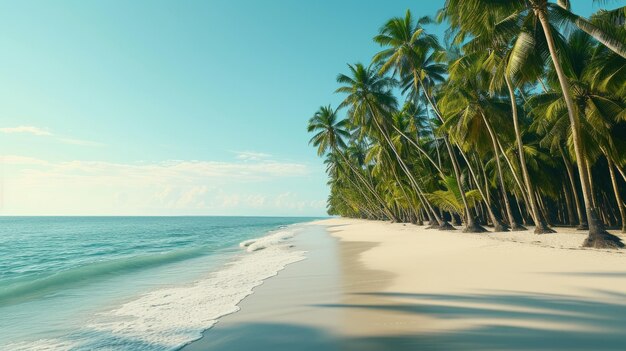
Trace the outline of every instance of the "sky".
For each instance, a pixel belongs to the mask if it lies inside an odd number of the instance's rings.
[[[0,170],[0,215],[219,215],[324,216],[328,192],[323,163],[309,143],[305,124],[320,105],[338,105],[342,97],[334,94],[336,74],[346,72],[346,63],[368,62],[380,48],[370,40],[385,21],[410,9],[416,17],[435,14],[444,0],[383,0],[302,1],[296,0],[243,0],[177,1],[141,0],[43,1],[0,1]],[[573,0],[573,11],[588,16],[595,8],[590,0]],[[441,35],[443,28],[432,26],[429,31]]]

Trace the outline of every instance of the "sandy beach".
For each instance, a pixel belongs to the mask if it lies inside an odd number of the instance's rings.
[[[407,224],[336,218],[313,222],[296,238],[295,245],[308,251],[307,259],[293,264],[260,286],[240,304],[241,310],[223,318],[198,341],[183,350],[246,350],[251,349],[296,350],[623,350],[626,327],[626,257],[623,251],[579,249],[586,233],[564,228],[551,235],[534,235],[531,228],[526,232],[465,234],[460,231],[444,232]]]
[[[0,71],[4,88],[0,108],[0,351],[363,351],[626,350],[626,1],[509,0],[277,1],[240,0],[134,1],[23,0],[2,2]]]

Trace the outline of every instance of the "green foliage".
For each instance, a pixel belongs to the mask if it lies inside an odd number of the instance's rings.
[[[510,204],[502,199],[515,199],[532,221],[548,216],[551,222],[567,223],[563,189],[570,195],[589,194],[598,199],[602,218],[616,224],[626,218],[617,218],[611,206],[622,206],[615,200],[626,195],[626,65],[626,7],[610,11],[600,10],[587,20],[571,12],[569,0],[447,0],[436,21],[449,23],[445,48],[423,26],[434,21],[427,17],[415,18],[410,10],[385,22],[372,39],[382,47],[369,64],[349,64],[346,73],[337,75],[337,92],[344,97],[336,111],[329,106],[322,106],[309,121],[308,129],[313,135],[310,142],[325,159],[331,192],[328,201],[328,213],[344,216],[396,220],[432,219],[441,211],[457,214],[467,222],[467,213],[473,216],[477,209],[503,209]],[[613,189],[609,180],[607,164],[612,164],[623,178],[616,180],[621,189]],[[567,166],[583,169],[570,177]],[[578,175],[588,180],[592,189],[586,188]],[[500,220],[491,212],[487,221]],[[580,201],[569,206],[587,206]]]

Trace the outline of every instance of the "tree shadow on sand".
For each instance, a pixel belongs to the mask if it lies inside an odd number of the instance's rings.
[[[321,308],[354,309],[367,309],[405,313],[417,316],[427,316],[444,319],[487,320],[494,322],[466,329],[447,332],[413,335],[370,335],[366,337],[345,337],[323,329],[300,325],[273,323],[247,323],[207,332],[200,343],[190,346],[184,350],[213,350],[228,351],[237,350],[280,351],[295,350],[310,351],[317,350],[332,351],[423,350],[427,351],[444,350],[626,350],[626,305],[617,303],[601,302],[560,295],[511,293],[501,294],[482,294],[462,295],[432,294],[367,293],[361,294],[388,298],[401,299],[402,303],[390,304],[342,304],[316,305]],[[606,293],[613,298],[620,297],[617,293]],[[621,295],[621,300],[626,301],[625,296]]]
[[[462,319],[466,321],[481,321],[475,327],[451,332],[393,337],[402,341],[401,345],[411,345],[416,350],[626,350],[626,295],[612,292],[602,292],[613,301],[619,299],[625,303],[604,302],[563,295],[513,293],[503,294],[474,294],[464,295],[442,294],[367,293],[362,295],[396,298],[401,298],[404,303],[378,304],[349,304],[319,305],[328,308],[370,309],[432,317],[440,319]],[[363,343],[380,346],[379,341],[390,339],[373,337],[354,340],[355,344]]]

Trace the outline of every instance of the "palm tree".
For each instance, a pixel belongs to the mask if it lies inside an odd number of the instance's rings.
[[[598,215],[598,211],[592,202],[591,184],[586,166],[583,141],[580,135],[581,127],[576,105],[574,103],[571,93],[571,87],[562,65],[557,46],[558,33],[557,22],[551,22],[551,19],[568,19],[562,16],[564,9],[558,4],[543,0],[521,0],[503,1],[481,0],[447,0],[445,7],[447,13],[454,12],[458,14],[452,21],[452,25],[461,28],[468,33],[480,32],[485,23],[489,23],[489,17],[505,18],[507,22],[531,22],[538,23],[540,27],[535,33],[542,32],[546,43],[550,59],[556,73],[568,114],[577,164],[589,227],[589,234],[582,246],[586,247],[607,248],[618,248],[624,246],[618,238],[611,235],[605,230],[603,222]],[[532,41],[532,36],[527,36],[525,45],[533,47],[536,41]]]
[[[446,121],[443,126],[451,131],[459,142],[478,149],[483,141],[490,141],[490,146],[497,168],[498,178],[510,227],[514,230],[526,230],[522,226],[518,225],[514,217],[507,194],[500,158],[500,150],[497,137],[493,129],[491,119],[500,117],[500,125],[503,116],[508,112],[506,108],[507,104],[487,95],[487,90],[480,87],[488,82],[488,73],[482,69],[480,60],[476,60],[476,57],[463,57],[450,64],[450,80],[442,91],[442,98],[438,101]]]
[[[359,64],[349,65],[350,75],[339,74],[336,81],[342,85],[335,92],[348,94],[338,108],[348,108],[348,115],[353,124],[361,126],[362,130],[378,140],[388,145],[396,158],[401,168],[409,179],[414,191],[420,196],[422,201],[429,209],[432,215],[436,219],[440,229],[445,230],[453,229],[450,225],[439,217],[430,204],[424,197],[424,192],[412,174],[409,168],[401,157],[389,135],[390,128],[388,122],[392,114],[396,109],[397,102],[390,89],[396,84],[393,79],[379,76],[373,68]]]
[[[418,223],[427,218],[438,227],[451,228],[445,219],[449,217],[456,223],[462,217],[467,231],[483,231],[478,222],[493,223],[497,232],[506,228],[499,218],[506,218],[511,227],[523,229],[517,222],[520,215],[524,224],[535,222],[537,233],[552,232],[545,223],[575,225],[590,232],[582,246],[616,248],[623,247],[622,241],[604,230],[604,223],[621,227],[626,231],[626,86],[626,60],[623,49],[626,36],[626,8],[599,12],[586,19],[571,13],[568,0],[448,0],[438,16],[451,24],[446,36],[447,50],[443,51],[435,37],[428,34],[421,25],[431,22],[428,18],[414,19],[409,11],[386,22],[373,39],[383,47],[369,67],[360,64],[348,65],[349,74],[337,76],[340,87],[335,91],[346,95],[339,108],[347,110],[347,120],[339,120],[336,111],[329,107],[322,107],[309,122],[309,131],[316,133],[310,141],[326,159],[330,190],[327,212],[344,216]]]
[[[584,140],[593,141],[585,143],[586,168],[590,168],[593,159],[600,155],[604,155],[609,165],[609,173],[613,173],[613,165],[615,158],[615,142],[612,131],[613,125],[626,115],[626,103],[619,97],[598,89],[595,83],[595,67],[592,63],[596,58],[597,51],[590,36],[583,32],[579,31],[572,33],[567,41],[568,55],[564,57],[566,72],[572,87],[572,95],[577,107],[578,117],[582,125],[581,136]],[[567,119],[567,111],[561,94],[554,89],[545,93],[532,98],[529,103],[534,109],[533,113],[539,121],[544,117],[548,122],[547,126],[563,125]],[[624,211],[616,180],[613,184],[614,193],[622,219],[622,223],[626,222],[626,215]],[[546,138],[554,144],[560,141],[555,139],[560,133],[549,133]],[[561,128],[560,139],[566,137],[573,138],[572,132],[565,136],[567,131]],[[554,73],[550,73],[548,77],[552,81],[552,85],[556,85]],[[564,153],[558,143],[559,150]]]
[[[392,219],[396,219],[380,196],[375,190],[370,182],[364,178],[361,174],[347,158],[341,149],[346,147],[344,139],[350,136],[345,129],[347,122],[346,120],[338,120],[336,113],[330,106],[322,106],[309,121],[307,132],[316,132],[309,142],[318,148],[318,155],[323,155],[330,151],[331,152],[341,156],[346,165],[351,168],[352,172],[378,201],[383,208],[385,213]]]
[[[410,11],[407,10],[404,18],[399,17],[390,19],[380,30],[380,34],[374,37],[374,41],[387,48],[374,56],[373,62],[381,64],[379,72],[384,74],[393,68],[395,74],[399,75],[401,79],[412,81],[415,93],[419,91],[418,84],[423,85],[423,81],[418,78],[420,74],[420,68],[425,59],[427,60],[432,51],[439,49],[436,38],[427,34],[420,24],[429,21],[423,17],[415,25]],[[459,187],[459,191],[465,210],[465,225],[464,232],[483,232],[486,230],[478,225],[470,212],[465,193],[462,189],[462,184],[458,162],[446,138],[445,137],[446,146],[452,161],[454,173]]]
[[[529,195],[535,193],[534,187],[529,175],[525,155],[514,84],[512,78],[512,72],[516,68],[515,64],[520,61],[520,56],[524,56],[526,65],[524,71],[516,70],[519,80],[536,80],[541,71],[537,66],[536,62],[529,62],[532,58],[528,51],[519,49],[520,45],[511,45],[511,32],[521,31],[521,25],[500,14],[500,17],[496,16],[483,18],[483,22],[475,21],[471,27],[461,26],[453,27],[450,33],[455,35],[455,42],[464,43],[469,35],[475,36],[463,45],[467,57],[481,60],[485,69],[492,73],[489,85],[489,91],[493,94],[499,94],[505,85],[511,107],[511,111],[523,182],[522,195],[530,207],[530,212],[535,223],[535,233],[539,234],[555,232],[548,228],[543,218],[539,212],[535,196]],[[461,13],[453,8],[446,7],[440,14],[440,20],[446,18],[453,23],[459,23]],[[521,34],[517,43],[523,43]]]

